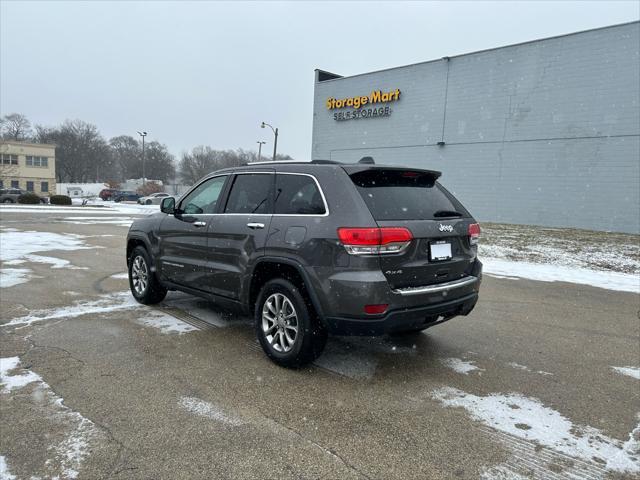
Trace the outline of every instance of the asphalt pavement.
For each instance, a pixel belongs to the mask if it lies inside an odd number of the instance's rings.
[[[139,306],[128,293],[125,259],[126,220],[93,214],[0,211],[0,253],[3,270],[9,269],[23,282],[0,289],[0,352],[3,387],[0,393],[0,478],[161,479],[257,479],[640,478],[640,379],[633,376],[640,364],[639,295],[567,283],[484,276],[479,303],[473,313],[412,336],[371,338],[330,337],[325,353],[312,365],[297,371],[280,368],[269,361],[255,341],[250,318],[237,317],[204,300],[173,292],[157,307]],[[75,239],[81,246],[20,254],[19,248],[32,249],[29,238]],[[2,255],[11,249],[12,261]]]

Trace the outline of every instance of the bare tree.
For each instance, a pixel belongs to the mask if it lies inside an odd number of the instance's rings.
[[[141,155],[141,146],[136,138],[128,135],[122,135],[109,139],[109,145],[112,153],[112,157],[118,168],[119,173],[118,177],[122,181],[133,178],[139,178],[142,176]]]
[[[105,178],[110,179],[114,171],[111,155],[111,151],[96,126],[80,120],[67,120],[60,127],[50,128],[38,126],[35,141],[39,141],[56,144],[56,176],[59,182],[80,182],[99,181]]]
[[[12,113],[6,115],[0,119],[0,129],[2,133],[2,138],[8,140],[25,141],[32,135],[31,125],[26,116],[18,113]]]
[[[258,160],[257,152],[240,149],[235,150],[215,150],[207,146],[194,147],[191,152],[187,152],[183,153],[179,165],[179,174],[182,181],[187,184],[192,184],[205,175],[219,169],[247,164]],[[290,155],[278,154],[276,160],[287,160],[291,159]]]
[[[192,184],[205,175],[213,171],[223,168],[241,165],[247,162],[240,158],[236,152],[231,150],[215,150],[207,146],[199,146],[192,149],[192,151],[183,153],[179,166],[180,178],[187,184]]]

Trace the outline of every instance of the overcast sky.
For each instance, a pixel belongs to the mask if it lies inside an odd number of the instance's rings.
[[[310,157],[314,68],[321,68],[344,76],[639,19],[639,2],[411,2],[297,3],[255,2],[11,2],[0,0],[0,113],[21,112],[35,124],[53,125],[75,117],[96,124],[106,138],[148,130],[150,139],[162,141],[176,155],[199,144],[213,147],[255,149],[257,139],[267,140],[266,151],[272,150],[272,133],[258,127],[262,120],[280,128],[278,151],[304,160]]]

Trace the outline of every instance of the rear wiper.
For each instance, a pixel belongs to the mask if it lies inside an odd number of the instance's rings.
[[[437,218],[444,217],[461,217],[464,215],[461,213],[456,211],[450,210],[439,210],[434,213],[433,216]]]

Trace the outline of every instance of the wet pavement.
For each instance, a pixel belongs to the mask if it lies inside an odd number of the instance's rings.
[[[640,380],[634,376],[640,366],[639,295],[572,284],[485,277],[476,311],[419,334],[402,337],[361,338],[332,337],[323,355],[310,367],[295,371],[277,367],[265,357],[254,338],[251,319],[234,316],[203,300],[172,292],[160,306],[146,307],[136,304],[127,292],[124,253],[127,221],[93,214],[0,211],[0,252],[23,245],[26,254],[15,253],[1,268],[10,270],[13,286],[1,288],[0,365],[3,385],[0,395],[0,478],[172,479],[191,478],[303,479],[484,478],[637,478],[640,473]],[[52,240],[53,250],[39,251],[23,236],[15,247],[18,232]],[[71,244],[70,250],[55,250],[56,243]]]

